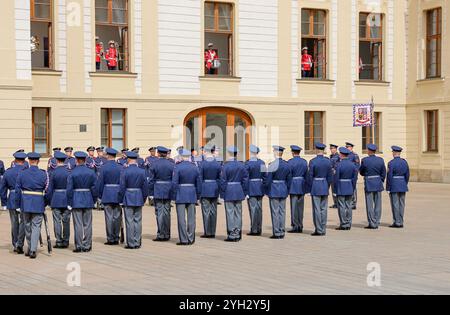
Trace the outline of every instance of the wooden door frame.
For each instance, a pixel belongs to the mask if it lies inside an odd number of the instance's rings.
[[[227,120],[226,129],[226,140],[227,144],[234,143],[234,139],[235,117],[237,116],[241,117],[246,124],[245,140],[246,144],[246,151],[245,156],[247,160],[250,155],[249,148],[253,123],[252,119],[247,113],[241,110],[235,108],[223,107],[208,107],[195,110],[191,112],[185,117],[184,121],[183,126],[186,127],[188,121],[196,117],[199,117],[199,124],[195,127],[199,128],[199,139],[197,139],[200,147],[206,145],[206,140],[204,136],[204,133],[206,129],[206,114],[222,114],[226,115]],[[184,144],[186,144],[186,128],[183,128],[183,132]]]

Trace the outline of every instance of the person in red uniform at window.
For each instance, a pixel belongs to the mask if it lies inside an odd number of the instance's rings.
[[[118,61],[118,52],[114,41],[110,41],[109,44],[109,48],[106,53],[106,57],[108,68],[108,70],[115,70],[117,69]]]
[[[218,52],[216,49],[213,49],[214,44],[210,43],[208,45],[208,50],[205,51],[205,62],[206,74],[212,75],[216,74],[216,70],[213,65],[214,60],[218,60],[219,59]]]
[[[103,55],[104,57],[104,52],[103,43],[101,42],[99,42],[99,38],[97,35],[96,40],[96,70],[100,70],[101,68],[101,62]]]
[[[311,77],[312,71],[313,60],[312,56],[307,52],[309,51],[308,47],[304,47],[302,50],[301,66],[302,72],[302,77]]]

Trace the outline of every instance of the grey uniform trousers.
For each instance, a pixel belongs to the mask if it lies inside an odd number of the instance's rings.
[[[195,241],[196,219],[196,209],[195,204],[177,204],[176,206],[177,214],[178,230],[180,243],[185,244],[193,244]]]
[[[303,229],[304,207],[304,195],[292,195],[290,196],[291,218],[291,225],[293,229],[294,230],[298,231]]]
[[[392,211],[394,223],[394,225],[399,226],[403,226],[404,224],[404,215],[405,207],[406,193],[390,193],[390,200]]]
[[[282,198],[270,198],[269,202],[270,206],[271,213],[272,225],[273,235],[279,237],[284,237],[285,235],[285,228],[286,206],[286,199]]]
[[[204,235],[207,236],[215,236],[216,234],[217,218],[217,209],[218,199],[216,198],[202,198],[201,201],[202,214],[203,218]]]
[[[368,221],[370,227],[375,228],[379,227],[380,223],[381,223],[382,207],[382,193],[380,192],[367,192],[365,193],[366,205],[366,209]]]
[[[105,221],[106,229],[107,241],[112,243],[119,242],[120,238],[120,231],[122,223],[122,207],[118,204],[110,204],[104,205]]]
[[[70,210],[66,209],[52,209],[52,213],[54,228],[54,232],[56,240],[56,245],[61,246],[68,246],[70,239],[70,226],[71,214]]]
[[[142,207],[124,207],[124,211],[126,231],[126,238],[127,246],[135,248],[141,246],[142,240]]]
[[[37,252],[38,245],[41,232],[41,227],[43,219],[43,214],[39,213],[40,214],[32,213],[25,213],[23,214],[25,225],[25,234],[28,246],[28,252]]]
[[[353,196],[337,196],[338,216],[339,214],[340,223],[340,227],[343,228],[351,228],[352,224],[352,218],[353,212],[352,208],[353,204]]]
[[[75,249],[85,250],[89,250],[92,249],[92,209],[73,209],[72,211],[74,230]]]
[[[263,197],[249,197],[247,201],[250,215],[251,226],[250,227],[250,233],[255,234],[261,234],[262,232],[262,222],[263,218],[262,207]]]
[[[355,208],[357,207],[357,201],[358,197],[357,192],[357,188],[355,188],[352,198],[352,207]]]
[[[157,223],[157,239],[170,239],[171,229],[171,200],[155,200],[155,211]]]
[[[241,239],[242,235],[242,201],[229,201],[225,203],[226,219],[228,239],[237,240]]]
[[[11,234],[12,244],[14,248],[15,249],[19,247],[23,247],[24,246],[25,234],[25,229],[24,218],[23,213],[20,213],[15,210],[9,210],[10,219],[11,225]]]
[[[328,201],[328,196],[312,196],[313,217],[313,221],[315,226],[315,232],[324,235],[326,234],[327,215]]]

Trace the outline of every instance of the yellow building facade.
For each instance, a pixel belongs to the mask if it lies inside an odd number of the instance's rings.
[[[307,159],[313,156],[312,145],[316,140],[340,145],[347,141],[354,142],[356,151],[364,156],[364,146],[373,141],[377,143],[384,158],[390,159],[390,145],[403,146],[415,180],[450,183],[450,148],[445,144],[450,138],[450,67],[449,56],[450,10],[448,0],[394,0],[221,0],[217,2],[197,0],[12,0],[3,4],[0,22],[1,59],[4,63],[0,76],[0,158],[8,165],[13,152],[19,148],[39,151],[50,156],[52,147],[72,146],[77,150],[84,150],[89,146],[140,147],[143,157],[150,146],[163,145],[175,148],[180,145],[198,147],[219,138],[221,147],[235,143],[245,152],[251,142],[259,144],[269,160],[271,144],[304,146]],[[375,141],[370,128],[353,127],[353,104],[367,103],[374,99],[376,118]],[[119,54],[118,69],[108,71],[104,60],[109,40],[114,41]],[[212,42],[222,64],[210,73],[205,66],[205,52]],[[309,73],[302,73],[302,49],[307,46],[313,65]],[[105,54],[101,56],[100,69],[96,70],[96,45],[103,41]],[[39,42],[36,47],[29,42],[32,37]]]

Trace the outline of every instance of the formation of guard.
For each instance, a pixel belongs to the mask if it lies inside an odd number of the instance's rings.
[[[148,197],[154,202],[158,230],[156,241],[164,242],[171,239],[171,209],[175,203],[178,227],[179,245],[191,245],[195,244],[196,220],[196,208],[200,203],[203,220],[204,238],[215,238],[217,226],[217,207],[222,197],[225,206],[227,242],[239,242],[242,238],[242,201],[247,200],[251,224],[249,235],[259,237],[262,233],[263,197],[268,196],[272,223],[272,239],[281,239],[285,238],[286,202],[290,196],[291,228],[290,233],[303,233],[304,201],[307,194],[311,194],[313,218],[315,229],[313,236],[326,236],[327,213],[330,187],[336,200],[340,224],[337,230],[351,230],[355,194],[359,172],[364,179],[366,207],[368,223],[367,229],[378,229],[381,219],[384,182],[389,193],[394,221],[391,228],[403,228],[406,195],[410,176],[408,162],[401,158],[402,147],[392,146],[393,158],[386,169],[384,160],[376,155],[377,145],[368,145],[368,156],[360,162],[357,154],[352,151],[353,145],[347,142],[345,148],[333,145],[330,158],[325,156],[326,144],[316,143],[317,156],[308,163],[301,157],[302,147],[291,145],[292,158],[287,162],[283,158],[285,147],[273,146],[274,160],[267,166],[258,156],[260,149],[254,145],[250,146],[250,159],[244,163],[237,159],[240,150],[233,146],[227,148],[228,158],[224,164],[218,157],[219,148],[214,146],[203,146],[201,155],[193,159],[192,151],[180,147],[175,161],[170,158],[170,149],[161,146],[150,148],[150,156],[145,160],[140,157],[138,147],[131,151],[123,148],[121,157],[117,158],[119,152],[111,148],[99,148],[89,147],[86,152],[75,152],[72,157],[73,147],[66,147],[63,154],[60,148],[55,148],[46,171],[38,168],[40,155],[34,152],[27,154],[21,150],[15,151],[12,166],[1,175],[0,194],[3,210],[8,210],[11,218],[11,241],[14,252],[36,258],[42,223],[45,216],[45,207],[49,206],[52,210],[56,243],[55,248],[68,248],[70,240],[70,220],[74,223],[75,253],[90,252],[92,248],[92,210],[97,201],[105,207],[106,245],[119,245],[126,234],[126,249],[139,249],[142,245],[142,209]],[[29,247],[24,250],[25,238]]]

